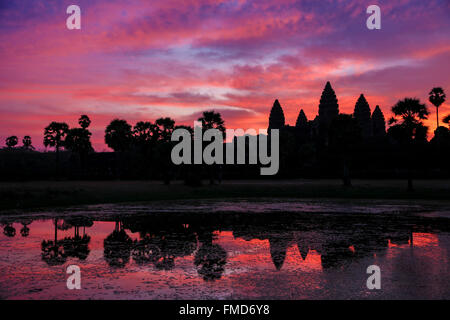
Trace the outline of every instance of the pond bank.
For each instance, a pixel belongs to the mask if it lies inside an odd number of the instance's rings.
[[[26,209],[112,203],[147,201],[158,201],[204,199],[224,199],[247,198],[262,199],[277,198],[312,199],[352,199],[421,200],[437,200],[450,203],[450,180],[415,180],[415,191],[411,193],[406,191],[406,180],[354,180],[352,188],[344,188],[340,180],[240,180],[238,181],[225,181],[221,184],[212,186],[206,183],[200,187],[192,187],[186,186],[181,182],[175,182],[170,185],[165,185],[158,181],[47,181],[21,182],[0,182],[0,211],[16,209]]]

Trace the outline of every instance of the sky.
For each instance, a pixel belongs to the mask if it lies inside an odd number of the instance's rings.
[[[31,135],[35,147],[42,150],[43,130],[51,121],[63,121],[74,127],[80,114],[90,115],[93,146],[98,151],[109,150],[104,143],[104,129],[113,118],[125,119],[132,125],[141,120],[151,121],[164,116],[172,117],[179,124],[192,125],[204,110],[214,110],[222,114],[227,128],[267,128],[269,113],[275,99],[279,99],[288,124],[294,125],[300,109],[304,109],[309,121],[317,115],[320,96],[326,82],[330,81],[337,94],[341,113],[352,113],[357,99],[362,92],[373,110],[378,104],[389,119],[390,110],[396,101],[405,97],[417,97],[429,107],[431,133],[435,128],[435,109],[428,101],[428,92],[435,86],[443,87],[450,101],[450,0],[351,1],[347,0],[296,1],[290,0],[231,0],[176,0],[11,0],[0,2],[0,147],[9,135]],[[368,30],[366,7],[375,3],[381,8],[381,30]],[[75,4],[81,8],[81,30],[67,30],[67,6]],[[446,102],[440,109],[441,118],[450,113],[450,103]]]

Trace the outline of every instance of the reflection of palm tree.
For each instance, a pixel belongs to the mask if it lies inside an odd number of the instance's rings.
[[[277,270],[281,269],[286,257],[286,252],[289,242],[286,238],[280,237],[269,237],[270,252],[272,260]]]
[[[27,221],[23,221],[21,222],[22,226],[22,229],[21,227],[20,233],[22,237],[26,237],[29,236],[30,228],[29,230],[28,226],[32,221],[25,220]]]
[[[16,230],[12,225],[11,223],[7,223],[4,227],[4,228],[3,232],[5,236],[10,237],[14,237],[16,234]]]
[[[60,265],[66,262],[67,256],[64,249],[64,241],[57,241],[58,220],[56,217],[54,220],[54,240],[43,240],[41,244],[42,255],[42,260],[44,260],[47,264],[51,266]]]
[[[155,235],[147,231],[141,231],[141,240],[134,242],[132,252],[133,260],[139,264],[145,264],[150,263],[154,264],[156,268],[167,270],[173,268],[175,258],[190,255],[195,251],[197,244],[195,234],[189,230],[178,230],[170,232],[157,232]]]
[[[121,222],[116,222],[115,229],[104,241],[104,257],[107,262],[111,267],[115,267],[122,268],[129,262],[131,253],[132,239],[128,236],[124,230]]]
[[[157,239],[149,237],[150,236],[145,236],[143,239],[135,241],[131,252],[133,259],[136,263],[141,265],[149,263],[156,263],[160,259],[161,255],[161,250],[158,243]]]
[[[221,278],[224,271],[227,257],[226,251],[220,246],[216,244],[212,244],[206,243],[197,251],[194,262],[197,267],[198,273],[202,276],[205,281],[213,281]]]
[[[74,237],[68,237],[64,239],[64,246],[67,256],[76,257],[81,260],[85,260],[90,252],[89,246],[90,238],[89,236],[85,234],[85,231],[83,231],[83,235],[81,237],[79,230],[82,226],[74,226]]]
[[[164,255],[166,256],[162,256],[155,264],[155,267],[160,270],[169,270],[173,269],[174,265],[175,265],[174,262],[175,257],[170,255]]]
[[[180,257],[187,256],[193,253],[197,247],[197,240],[195,234],[189,230],[185,230],[183,231],[179,231],[171,232],[165,235],[164,238],[163,248],[165,253],[172,255],[176,257]]]
[[[168,270],[174,267],[174,261],[176,257],[181,257],[189,255],[193,253],[197,246],[196,238],[194,233],[190,232],[190,230],[178,231],[178,230],[163,235],[161,243],[162,258],[156,264],[156,268],[161,269]]]

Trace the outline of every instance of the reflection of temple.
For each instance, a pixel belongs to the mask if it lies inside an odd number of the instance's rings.
[[[272,260],[274,265],[277,270],[280,270],[283,264],[286,257],[286,251],[288,247],[289,243],[289,239],[288,239],[283,236],[275,235],[270,235],[269,238],[270,252]]]
[[[282,270],[288,259],[288,250],[298,250],[298,264],[307,259],[312,251],[318,254],[323,270],[339,268],[344,268],[350,263],[360,258],[384,255],[388,247],[414,245],[413,233],[439,232],[439,230],[449,231],[445,224],[437,218],[421,218],[408,215],[387,218],[383,215],[360,215],[356,214],[334,215],[302,213],[291,214],[279,212],[275,215],[268,213],[261,213],[257,215],[234,213],[216,213],[212,216],[204,213],[172,215],[169,221],[166,214],[154,214],[150,217],[134,217],[115,221],[113,230],[104,240],[104,258],[110,267],[121,268],[127,266],[132,260],[135,264],[152,266],[156,270],[172,270],[176,264],[176,259],[191,256],[199,276],[206,280],[216,280],[221,278],[226,269],[227,253],[218,240],[215,230],[231,231],[234,237],[250,241],[255,239],[267,241],[270,258],[275,270]],[[86,234],[86,228],[93,225],[92,219],[81,217],[71,217],[64,219],[54,218],[52,226],[54,234],[53,239],[43,240],[41,245],[42,259],[49,265],[60,265],[65,263],[68,258],[86,259],[90,253],[89,245],[91,237]],[[15,232],[14,223],[20,223],[29,230],[30,221],[5,221],[1,224],[5,235],[14,238]],[[61,238],[58,232],[72,230],[74,235]],[[137,238],[132,238],[129,233],[138,234]]]

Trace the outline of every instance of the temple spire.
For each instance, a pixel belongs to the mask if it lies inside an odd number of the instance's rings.
[[[269,129],[280,129],[284,127],[285,125],[285,119],[283,110],[278,100],[279,99],[276,99],[271,110],[269,118]]]
[[[383,113],[378,105],[377,105],[372,115],[373,135],[375,137],[384,137],[386,134],[386,129],[385,118]]]
[[[306,116],[303,110],[304,109],[301,109],[297,118],[296,125],[294,125],[298,128],[305,128],[307,125],[308,121]]]
[[[354,116],[361,130],[361,134],[364,140],[372,136],[372,129],[371,112],[370,107],[366,99],[362,93],[358,99],[355,105],[354,112]]]
[[[320,99],[319,110],[319,130],[320,134],[325,141],[329,140],[328,139],[328,133],[331,122],[338,116],[339,112],[339,107],[337,98],[335,92],[331,86],[330,82],[328,81],[325,86]]]

